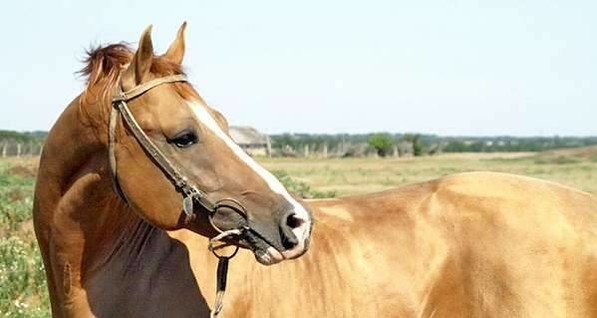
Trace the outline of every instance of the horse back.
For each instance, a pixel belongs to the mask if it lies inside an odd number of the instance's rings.
[[[597,200],[589,194],[550,182],[506,174],[485,172],[460,174],[380,193],[335,199],[309,201],[317,220],[313,248],[307,257],[318,258],[332,253],[335,259],[350,259],[350,269],[342,270],[348,276],[341,279],[363,288],[354,288],[363,304],[377,304],[374,312],[396,316],[396,312],[403,316],[504,316],[597,317],[597,243]]]

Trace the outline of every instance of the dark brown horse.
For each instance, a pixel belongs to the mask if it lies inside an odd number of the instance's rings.
[[[232,261],[224,317],[597,317],[597,200],[589,194],[540,180],[497,173],[472,173],[457,175],[376,194],[300,203],[288,195],[284,187],[229,140],[225,118],[206,104],[187,82],[176,81],[158,84],[127,102],[142,130],[170,161],[214,202],[224,198],[235,199],[247,212],[246,220],[256,237],[232,242],[246,247]],[[69,105],[50,133],[41,161],[34,205],[35,228],[47,271],[54,317],[207,317],[214,299],[216,258],[206,249],[217,228],[232,230],[244,219],[232,211],[217,213],[210,224],[204,205],[194,205],[195,219],[189,219],[182,204],[184,196],[134,135],[130,126],[118,120],[113,138],[109,134],[114,95],[118,96],[119,81],[124,91],[182,74],[180,65],[184,54],[184,24],[176,39],[164,56],[154,56],[149,31],[144,32],[136,54],[123,45],[113,45],[91,51],[85,71],[89,78],[86,90]],[[110,139],[113,143],[115,167],[110,165]],[[310,239],[311,219],[309,209],[317,221]],[[293,258],[271,267],[261,266],[254,258],[265,265]],[[297,259],[306,249],[311,239],[309,252]]]

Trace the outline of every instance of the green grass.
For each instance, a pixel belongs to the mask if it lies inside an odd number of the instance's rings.
[[[36,243],[14,236],[0,239],[0,316],[5,317],[50,317],[48,296],[47,292],[46,281],[42,260]]]
[[[36,243],[32,227],[31,213],[34,178],[31,173],[22,173],[28,168],[7,162],[0,162],[0,317],[50,317],[49,304],[45,273],[43,267],[43,262]]]

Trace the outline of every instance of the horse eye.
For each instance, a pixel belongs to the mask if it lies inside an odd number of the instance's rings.
[[[177,135],[177,136],[170,140],[170,142],[175,144],[177,147],[182,148],[186,148],[191,146],[196,143],[197,143],[198,139],[198,138],[195,132],[187,130],[185,130]]]

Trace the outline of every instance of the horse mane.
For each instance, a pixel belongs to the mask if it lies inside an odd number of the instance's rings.
[[[134,51],[128,44],[120,42],[115,44],[101,45],[86,50],[86,56],[83,61],[84,67],[77,73],[85,78],[86,87],[80,97],[79,105],[82,112],[93,122],[99,120],[98,124],[102,124],[107,121],[114,89],[120,77],[121,72],[127,68],[134,55]],[[154,56],[150,70],[152,74],[157,77],[179,74],[185,74],[181,66],[174,62],[163,56]],[[174,83],[176,89],[183,98],[189,98],[192,96],[200,99],[199,95],[195,92],[191,85],[184,83]],[[101,105],[99,113],[96,110],[97,105]],[[92,118],[98,116],[104,119],[96,118]],[[96,105],[94,108],[90,105]]]

